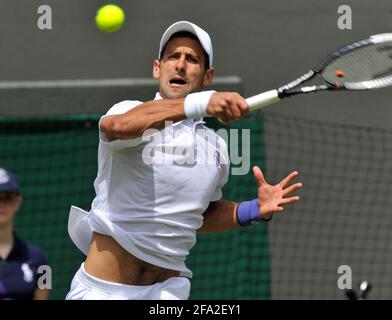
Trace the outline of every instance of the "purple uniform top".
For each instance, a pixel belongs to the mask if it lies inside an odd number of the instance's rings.
[[[4,260],[0,257],[0,299],[33,299],[34,293],[37,288],[37,283],[38,279],[42,274],[37,273],[40,265],[47,265],[46,259],[41,249],[21,239],[14,234],[14,244],[7,258]]]

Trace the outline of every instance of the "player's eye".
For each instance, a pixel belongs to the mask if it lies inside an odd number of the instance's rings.
[[[199,63],[199,59],[198,58],[193,56],[189,56],[187,60],[191,63],[195,64]]]
[[[179,59],[180,55],[177,53],[172,53],[168,55],[168,59],[172,60]]]
[[[9,192],[1,192],[0,195],[0,202],[13,202],[17,197],[17,195],[13,193]]]

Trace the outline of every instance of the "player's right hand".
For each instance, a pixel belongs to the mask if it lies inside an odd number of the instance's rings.
[[[249,106],[245,100],[242,96],[235,92],[215,92],[211,97],[207,110],[208,114],[217,118],[223,123],[226,124],[230,123],[230,122],[241,118],[245,116],[249,111]]]

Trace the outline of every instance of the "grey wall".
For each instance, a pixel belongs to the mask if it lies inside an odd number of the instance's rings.
[[[1,36],[0,41],[0,81],[31,80],[125,78],[150,78],[152,61],[157,53],[159,39],[164,29],[174,21],[186,19],[196,22],[209,31],[215,46],[215,65],[218,76],[236,75],[242,78],[245,85],[245,95],[250,95],[281,85],[303,73],[328,53],[338,47],[375,33],[392,31],[392,6],[389,0],[353,0],[347,1],[277,0],[273,1],[241,0],[212,1],[208,0],[191,1],[179,0],[156,1],[152,0],[113,1],[124,7],[128,20],[120,33],[106,34],[98,31],[94,24],[94,16],[97,8],[107,2],[92,0],[46,0],[1,0],[0,7],[5,14],[0,21]],[[275,112],[299,115],[305,117],[390,128],[391,109],[389,104],[392,94],[388,88],[373,93],[337,94],[323,94],[319,97],[301,97],[267,108],[267,112]],[[337,7],[342,4],[351,5],[353,12],[353,29],[344,31],[337,28]],[[53,11],[53,30],[39,30],[37,26],[37,7],[43,4],[49,4]]]

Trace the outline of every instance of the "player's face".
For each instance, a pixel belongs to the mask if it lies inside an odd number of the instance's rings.
[[[159,79],[160,85],[160,93],[163,98],[182,98],[192,92],[200,91],[205,87],[212,83],[214,70],[212,67],[205,71],[204,58],[204,52],[199,42],[190,38],[182,37],[170,39],[167,44],[161,60],[155,60],[154,65],[153,74],[155,79]]]
[[[21,196],[10,192],[0,192],[0,226],[12,222],[12,220],[15,214],[19,208],[21,204],[22,198]]]

